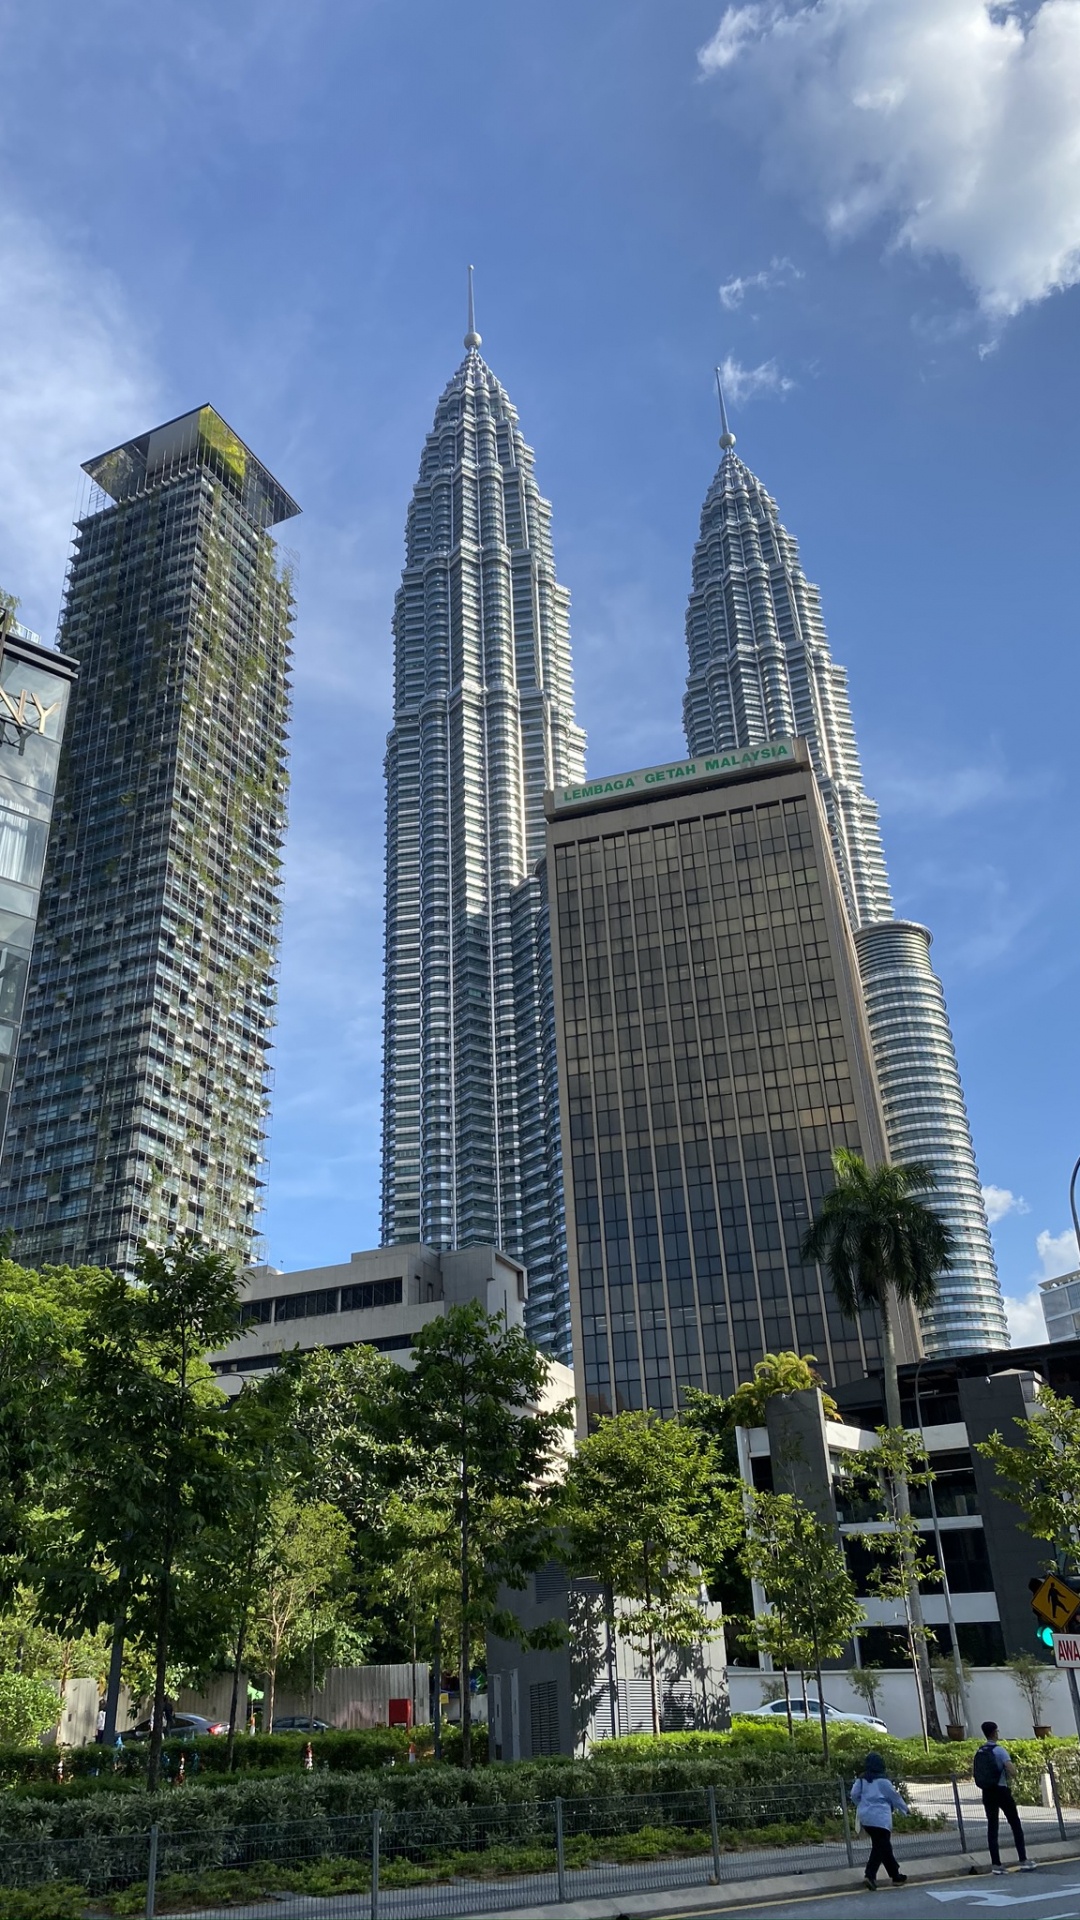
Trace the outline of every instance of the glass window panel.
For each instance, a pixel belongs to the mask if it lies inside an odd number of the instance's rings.
[[[14,949],[0,944],[0,1020],[18,1021],[22,1013],[25,984],[28,970],[29,954],[27,950]]]
[[[31,886],[38,885],[43,864],[48,830],[45,822],[31,818],[26,810],[0,804],[0,877]]]

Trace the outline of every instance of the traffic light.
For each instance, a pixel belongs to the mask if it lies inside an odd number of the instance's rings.
[[[1052,1650],[1054,1645],[1054,1629],[1048,1625],[1042,1625],[1037,1630],[1037,1638],[1039,1643]]]

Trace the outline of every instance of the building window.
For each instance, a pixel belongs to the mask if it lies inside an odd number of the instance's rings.
[[[341,1292],[341,1312],[367,1310],[401,1304],[403,1297],[403,1282],[401,1277],[376,1282],[362,1283],[343,1288]]]
[[[338,1289],[315,1290],[277,1297],[275,1303],[275,1320],[279,1322],[324,1315],[336,1312],[338,1308]]]

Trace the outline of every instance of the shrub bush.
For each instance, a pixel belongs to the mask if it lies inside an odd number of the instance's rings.
[[[86,1891],[83,1886],[72,1883],[55,1883],[51,1886],[27,1890],[5,1889],[3,1895],[3,1920],[82,1920],[86,1910]]]
[[[406,1762],[411,1741],[422,1759],[432,1754],[432,1729],[373,1728],[354,1731],[335,1730],[310,1736],[319,1764],[352,1772]],[[64,1779],[138,1779],[146,1774],[149,1742],[128,1740],[119,1753],[98,1745],[64,1750]],[[291,1772],[301,1767],[308,1736],[302,1733],[238,1736],[235,1748],[237,1772]],[[0,1785],[55,1781],[59,1756],[57,1749],[11,1743],[0,1744]],[[225,1774],[228,1769],[227,1741],[221,1735],[192,1741],[166,1740],[164,1749],[171,1774],[175,1776],[182,1754],[187,1773]],[[447,1750],[450,1758],[460,1757],[460,1734],[455,1752],[452,1742]],[[55,1721],[56,1695],[51,1696]]]
[[[57,1724],[60,1708],[57,1691],[45,1681],[26,1674],[3,1672],[0,1676],[0,1741],[15,1743],[31,1742]]]
[[[574,1831],[587,1831],[595,1816],[611,1820],[613,1804],[635,1795],[640,1804],[627,1810],[627,1831],[646,1820],[639,1797],[701,1791],[711,1784],[735,1824],[756,1829],[777,1818],[774,1790],[785,1789],[784,1818],[795,1820],[823,1818],[836,1794],[837,1779],[851,1780],[864,1760],[868,1742],[861,1728],[837,1730],[827,1770],[812,1729],[797,1729],[794,1741],[778,1728],[742,1725],[729,1735],[699,1734],[630,1737],[601,1743],[586,1761],[561,1757],[491,1764],[466,1773],[447,1763],[377,1765],[372,1741],[363,1746],[368,1764],[350,1770],[341,1762],[339,1742],[356,1736],[321,1736],[313,1742],[316,1770],[305,1773],[301,1761],[303,1742],[278,1735],[290,1745],[287,1765],[251,1767],[233,1777],[189,1772],[185,1784],[150,1795],[140,1779],[101,1773],[56,1783],[27,1781],[0,1794],[0,1840],[144,1834],[155,1820],[165,1831],[204,1834],[227,1828],[367,1817],[375,1807],[409,1816],[410,1829],[420,1834],[424,1811],[436,1812],[431,1839],[450,1845],[457,1811],[464,1845],[471,1809],[505,1807],[515,1841],[525,1841],[529,1807],[562,1796]],[[874,1742],[895,1782],[970,1775],[975,1741],[933,1747],[928,1757],[921,1743],[880,1736]],[[1080,1754],[1074,1741],[1009,1742],[1018,1767],[1018,1797],[1037,1802],[1047,1756],[1054,1760],[1062,1798],[1080,1805]],[[664,1824],[664,1811],[657,1801],[648,1823]],[[98,1766],[109,1764],[98,1748]]]
[[[306,1773],[298,1767],[286,1774],[250,1773],[219,1780],[201,1777],[151,1796],[139,1782],[77,1781],[65,1786],[24,1787],[0,1795],[0,1839],[9,1840],[145,1833],[152,1822],[171,1832],[341,1819],[369,1814],[376,1807],[409,1815],[411,1827],[426,1810],[438,1811],[438,1836],[449,1843],[448,1816],[459,1810],[464,1835],[472,1808],[504,1807],[521,1811],[559,1795],[572,1803],[575,1828],[587,1828],[594,1806],[610,1815],[612,1804],[631,1797],[700,1791],[712,1784],[740,1821],[753,1826],[771,1817],[771,1789],[782,1786],[799,1789],[791,1817],[816,1817],[824,1798],[835,1798],[835,1774],[825,1775],[816,1756],[787,1751],[782,1741],[774,1751],[749,1754],[730,1748],[699,1754],[658,1753],[653,1759],[611,1761],[606,1753],[582,1762],[558,1757],[528,1762],[497,1763],[466,1773],[444,1763],[354,1771],[328,1768]],[[642,1819],[640,1807],[627,1810],[629,1826]]]
[[[658,1763],[663,1755],[743,1754],[742,1765],[759,1764],[763,1753],[774,1753],[781,1768],[787,1767],[778,1750],[822,1764],[819,1728],[796,1725],[791,1741],[786,1731],[754,1721],[737,1719],[732,1734],[696,1733],[628,1736],[604,1743],[599,1750],[611,1764]],[[830,1773],[853,1779],[869,1750],[879,1751],[894,1782],[925,1780],[971,1779],[976,1741],[932,1743],[928,1754],[921,1739],[877,1735],[870,1729],[834,1723],[830,1725]],[[1028,1805],[1040,1803],[1043,1774],[1048,1760],[1052,1763],[1063,1803],[1080,1806],[1080,1748],[1075,1740],[1052,1736],[1044,1740],[1005,1738],[1017,1768],[1016,1797]]]

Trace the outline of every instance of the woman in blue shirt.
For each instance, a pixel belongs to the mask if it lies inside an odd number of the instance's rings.
[[[871,1846],[863,1880],[868,1890],[876,1890],[878,1867],[883,1866],[894,1884],[903,1884],[907,1878],[900,1870],[893,1851],[891,1834],[894,1811],[907,1815],[908,1808],[887,1777],[885,1764],[880,1755],[871,1751],[867,1756],[860,1776],[856,1778],[850,1791],[850,1798],[856,1808],[860,1824],[870,1836]]]

